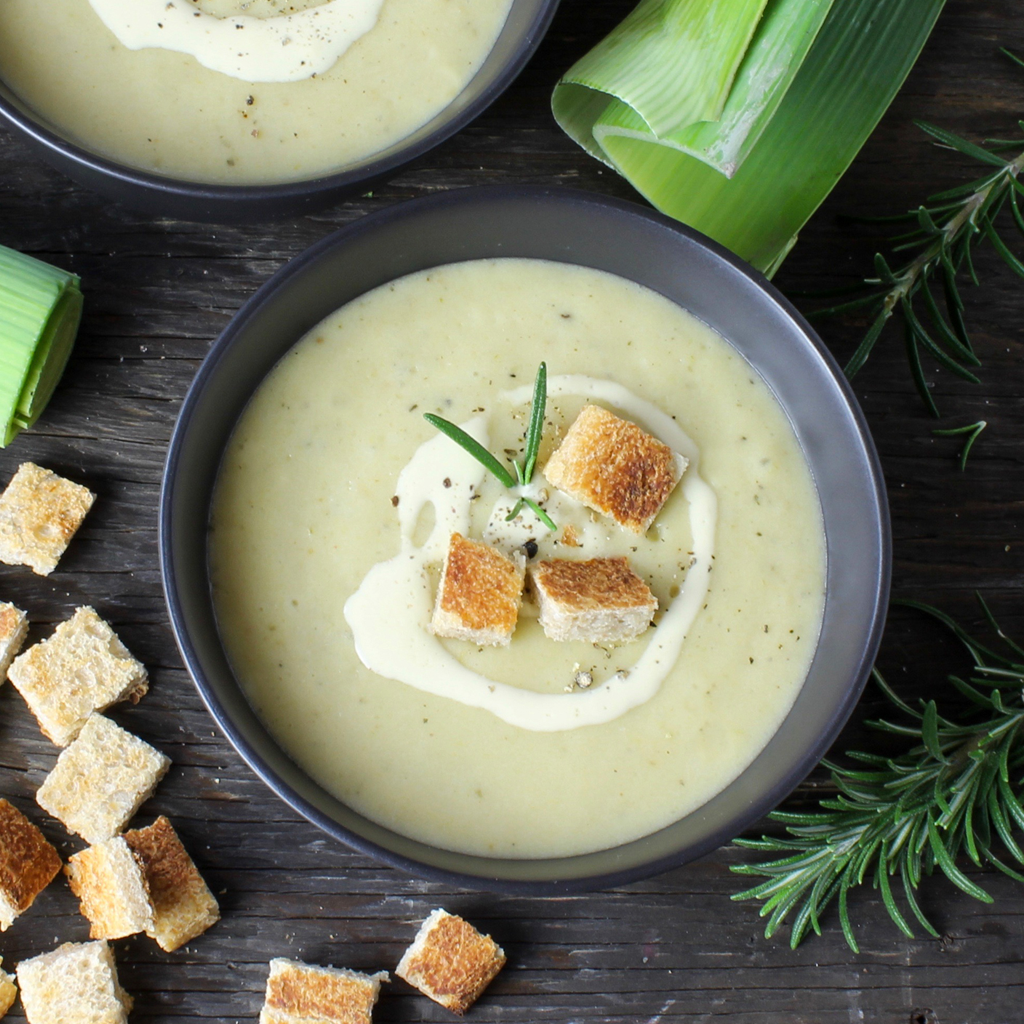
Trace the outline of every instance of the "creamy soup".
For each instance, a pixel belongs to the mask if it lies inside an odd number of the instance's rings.
[[[218,624],[238,678],[259,715],[296,762],[339,799],[383,825],[443,848],[485,855],[523,857],[569,855],[609,847],[643,836],[698,808],[742,771],[774,734],[804,683],[824,610],[824,544],[817,494],[791,426],[767,386],[730,344],[677,305],[633,283],[593,270],[526,259],[455,264],[402,279],[359,298],[328,317],[284,357],[260,387],[238,423],[222,464],[211,522],[210,557]],[[507,648],[434,638],[427,628],[445,544],[451,528],[509,551],[532,539],[539,559],[625,555],[659,600],[654,625],[639,639],[623,644],[557,643],[545,637],[528,598]],[[465,426],[498,455],[521,456],[532,381],[541,360],[549,367],[549,393],[540,468],[585,403],[594,402],[648,430],[689,458],[691,464],[647,534],[638,537],[559,493],[538,472],[532,490],[556,522],[552,533],[529,511],[505,523],[514,496],[422,418],[429,411]],[[403,562],[415,566],[389,595],[376,584],[401,578]]]
[[[360,0],[359,14],[373,25],[323,71],[299,80],[251,81],[201,65],[193,54],[153,47],[129,50],[100,18],[88,0],[4,0],[0,5],[0,77],[35,111],[74,140],[114,160],[161,174],[214,183],[269,183],[306,178],[338,170],[399,142],[437,114],[462,91],[492,48],[506,19],[512,0],[384,0],[379,5]],[[316,0],[187,0],[203,17],[229,19],[233,14],[266,20],[303,14],[327,4]],[[178,35],[210,64],[216,56],[185,33]],[[297,71],[285,62],[266,74],[279,78]],[[317,52],[331,61],[331,47]]]

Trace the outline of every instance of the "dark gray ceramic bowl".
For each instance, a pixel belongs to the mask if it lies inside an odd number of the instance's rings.
[[[450,137],[483,112],[518,76],[540,43],[556,11],[559,0],[515,0],[498,41],[473,79],[452,103],[414,133],[380,153],[331,174],[300,181],[272,185],[242,186],[202,184],[154,174],[122,165],[76,144],[26,106],[0,79],[0,119],[13,128],[41,157],[76,181],[124,205],[156,215],[191,220],[230,223],[277,219],[320,209],[349,196],[363,192],[396,174],[398,170]]]
[[[242,308],[212,349],[187,396],[171,443],[161,503],[160,546],[164,582],[171,620],[183,658],[213,716],[248,763],[281,797],[329,833],[371,856],[414,873],[451,880],[462,886],[542,894],[606,887],[662,871],[711,851],[778,804],[814,766],[835,738],[861,693],[879,643],[888,595],[890,546],[887,506],[876,454],[849,385],[810,327],[765,279],[724,249],[675,222],[630,204],[563,189],[481,188],[453,191],[392,207],[333,234],[282,269]],[[281,750],[248,704],[229,668],[216,628],[208,578],[206,525],[221,454],[242,409],[267,372],[293,343],[338,306],[380,284],[425,268],[471,258],[532,257],[596,267],[641,283],[684,306],[728,338],[759,371],[787,410],[813,472],[822,503],[827,545],[827,598],[821,639],[806,683],[780,730],[746,771],[704,807],[655,834],[610,850],[574,857],[538,860],[491,859],[447,852],[401,836],[357,815],[314,782]]]

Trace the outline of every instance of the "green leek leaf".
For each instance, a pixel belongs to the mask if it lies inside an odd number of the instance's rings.
[[[579,75],[580,61],[556,87],[552,102],[555,116],[566,132],[625,176],[656,208],[711,236],[771,276],[795,243],[797,234],[841,177],[887,108],[914,63],[944,5],[944,0],[834,0],[815,37],[812,15],[822,14],[821,7],[793,0],[772,0],[746,56],[750,62],[769,43],[785,53],[782,36],[792,31],[788,44],[792,58],[783,75],[772,80],[769,66],[755,78],[752,70],[745,109],[759,121],[747,138],[730,152],[745,156],[730,178],[702,160],[659,138],[654,128],[643,132],[644,116],[631,117],[612,105],[620,94],[604,86],[616,79],[618,52],[601,44],[585,58],[587,75]],[[641,60],[638,39],[629,64],[655,80],[664,72],[657,60],[668,44]],[[755,85],[776,83],[772,103],[758,104]],[[741,70],[733,89],[740,104]],[[731,122],[721,121],[721,130],[728,135]],[[802,20],[789,4],[804,8]]]
[[[5,446],[22,430],[33,425],[49,400],[69,358],[81,317],[83,301],[78,277],[11,249],[0,246],[0,447]]]
[[[797,73],[834,0],[771,0],[747,49],[721,113],[716,118],[688,122],[678,117],[686,105],[680,105],[678,93],[665,98],[669,108],[662,110],[623,101],[621,92],[585,84],[596,77],[580,78],[576,64],[557,87],[552,101],[556,116],[567,133],[607,163],[605,139],[616,136],[657,143],[700,159],[729,177],[733,176],[765,129]],[[607,39],[583,59],[588,61],[600,60],[607,66],[619,57],[606,49]],[[653,61],[647,40],[639,37],[632,41],[638,60]],[[590,107],[586,93],[596,89],[605,108],[599,111]],[[708,68],[721,57],[707,49],[700,57]],[[674,106],[676,128],[657,128],[671,123]],[[718,3],[714,8],[721,11],[729,4]],[[608,92],[617,97],[609,101]]]
[[[768,0],[643,0],[603,42],[574,65],[568,77],[574,84],[606,94],[602,102],[606,105],[610,95],[639,113],[640,122],[659,136],[699,122],[717,120],[722,114],[736,75]]]

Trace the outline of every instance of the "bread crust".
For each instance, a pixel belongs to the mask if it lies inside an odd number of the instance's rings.
[[[127,1015],[132,1005],[132,999],[120,986],[113,954],[105,940],[83,943],[66,943],[51,952],[20,962],[16,970],[26,1016],[31,1024],[127,1024]]]
[[[125,700],[138,701],[149,688],[146,668],[133,657],[110,626],[90,606],[77,608],[71,619],[62,622],[48,639],[34,645],[18,657],[10,667],[9,678],[25,699],[46,736],[59,746],[65,746],[75,738],[93,712],[102,712],[115,703]]]
[[[94,939],[117,939],[152,928],[153,915],[146,878],[142,863],[121,836],[110,840],[89,847],[71,857],[65,869],[71,890],[79,899],[82,914],[90,921],[90,937]]]
[[[95,495],[86,488],[27,461],[21,465],[0,498],[0,561],[28,566],[38,575],[49,575],[54,569],[95,500]]]
[[[602,514],[609,516],[625,528],[637,534],[645,533],[667,500],[686,468],[686,459],[636,425],[596,405],[586,405],[571,426],[561,444],[548,461],[543,471],[549,482],[573,498]]]
[[[18,991],[16,986],[14,976],[0,969],[0,1017],[4,1016],[13,1004],[17,996]],[[0,964],[1,966],[4,958],[0,957]]]
[[[124,840],[142,864],[153,912],[152,920],[145,931],[166,951],[173,951],[203,932],[220,919],[218,903],[204,881],[169,820],[161,815],[152,825],[125,833]]]
[[[504,950],[488,935],[483,935],[462,918],[437,908],[423,923],[413,943],[405,952],[395,972],[401,978],[439,1004],[460,1015],[464,1014],[476,1001],[506,963]]]
[[[32,822],[6,799],[0,798],[0,931],[5,931],[17,916],[29,908],[37,896],[53,879],[61,869],[62,863],[59,854]]]
[[[517,622],[524,583],[524,560],[515,560],[486,544],[470,540],[456,532],[451,536],[443,568],[430,629],[438,636],[464,640],[485,645],[508,645]]]
[[[12,662],[19,652],[24,642],[29,626],[27,614],[10,603],[1,603],[0,608],[0,685],[6,679],[8,670]]]
[[[56,764],[35,795],[39,805],[91,844],[99,843],[119,833],[149,795],[170,766],[170,758],[101,715],[93,714],[74,741],[61,752]]]
[[[646,630],[659,604],[647,584],[631,569],[628,559],[622,556],[579,561],[559,559],[541,561],[531,567],[531,581],[540,609],[539,621],[547,637],[557,641],[581,640],[593,643],[622,642],[634,639]]]
[[[344,969],[324,968],[282,958],[271,960],[264,1005],[260,1018],[261,1024],[297,1024],[302,1021],[311,1024],[370,1024],[373,1007],[378,999],[381,982],[390,980],[386,971],[370,975]]]

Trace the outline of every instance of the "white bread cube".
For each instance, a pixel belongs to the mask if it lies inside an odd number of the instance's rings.
[[[48,885],[61,869],[60,855],[32,822],[7,800],[0,798],[0,931],[6,931],[17,917],[31,906],[38,894]]]
[[[153,913],[142,863],[122,837],[115,837],[83,850],[71,857],[65,869],[72,891],[80,900],[82,914],[91,922],[90,937],[94,939],[116,939],[150,929],[153,925]]]
[[[105,710],[112,705],[126,699],[137,702],[149,687],[146,668],[133,657],[108,624],[90,607],[79,607],[70,620],[60,623],[51,637],[31,647],[17,658],[10,667],[9,678],[25,699],[45,735],[59,746],[66,746],[81,730],[91,713]]]
[[[542,470],[549,482],[571,497],[600,513],[611,517],[621,526],[637,534],[646,532],[682,476],[688,463],[685,458],[637,426],[596,405],[587,405],[581,411],[558,448]]]
[[[584,561],[556,560],[542,561],[531,567],[531,580],[540,610],[539,620],[546,636],[555,641],[585,641],[593,643],[615,643],[633,640],[647,629],[658,606],[657,600],[645,582],[632,571],[625,556]]]
[[[480,645],[504,646],[509,643],[518,618],[524,584],[525,560],[513,560],[489,545],[467,539],[457,532],[451,536],[442,572],[430,628],[436,636],[465,640]]]
[[[91,844],[99,843],[118,834],[153,790],[170,765],[170,759],[140,739],[99,714],[93,714],[77,737],[60,755],[55,766],[37,792],[36,799],[41,807]]]
[[[264,1005],[259,1018],[261,1024],[371,1024],[372,1010],[378,998],[381,982],[390,980],[386,971],[368,975],[349,970],[319,967],[281,958],[271,960]]]
[[[0,603],[0,685],[5,679],[12,662],[19,652],[24,642],[29,626],[27,614],[10,603]]]
[[[21,465],[0,498],[0,561],[9,564],[27,565],[38,575],[50,575],[95,500],[95,495],[82,485],[76,484],[30,462]]]
[[[13,1004],[17,996],[18,991],[15,983],[15,977],[4,971],[0,970],[0,1017],[4,1016]],[[4,959],[0,956],[0,965]]]
[[[29,1024],[126,1024],[133,1000],[120,986],[113,954],[105,940],[85,943],[65,943],[53,951],[21,962],[17,967],[17,977],[21,992],[22,1001]]]
[[[203,932],[220,919],[218,903],[199,873],[168,819],[162,815],[150,826],[125,833],[124,839],[143,866],[153,917],[145,932],[166,951],[173,951]]]
[[[439,1004],[460,1015],[470,1008],[506,963],[504,951],[487,935],[483,935],[464,920],[441,909],[435,909],[423,923],[413,943],[405,952],[395,972],[401,978]]]

